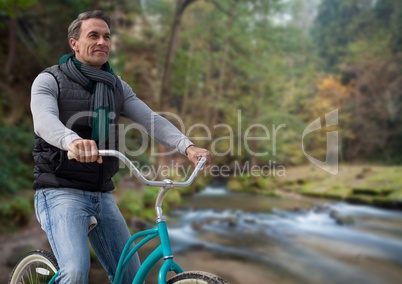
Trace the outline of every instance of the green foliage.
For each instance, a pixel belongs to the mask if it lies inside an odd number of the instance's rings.
[[[31,201],[27,199],[23,198],[16,198],[8,203],[4,203],[0,205],[0,219],[2,224],[7,227],[14,226],[22,226],[27,225],[32,215],[33,210],[33,206]]]
[[[371,161],[375,160],[390,163],[399,163],[402,159],[398,139],[402,129],[400,125],[402,121],[396,110],[401,107],[402,91],[397,86],[401,79],[400,35],[401,19],[401,1],[386,0],[382,1],[356,0],[350,1],[339,1],[323,0],[321,4],[313,28],[313,35],[320,55],[325,64],[325,72],[341,74],[343,86],[349,88],[348,93],[342,100],[340,110],[347,119],[342,122],[347,134],[343,138],[343,151],[342,155],[346,160],[365,159]]]
[[[136,191],[127,191],[118,201],[118,205],[120,210],[127,221],[132,217],[135,216],[139,216],[144,207],[142,201],[142,197],[140,193]]]
[[[279,196],[275,191],[276,187],[273,179],[268,178],[261,176],[243,175],[239,175],[231,178],[228,182],[227,186],[229,190],[238,191],[243,191],[253,193],[258,193],[273,196]]]
[[[186,130],[199,123],[206,127],[193,128],[191,134],[198,146],[216,149],[214,164],[225,165],[253,160],[257,165],[273,160],[280,164],[297,165],[306,161],[301,148],[301,136],[305,127],[320,116],[325,115],[324,110],[333,106],[339,94],[330,89],[323,99],[318,86],[327,77],[339,78],[340,85],[350,88],[339,105],[341,115],[339,130],[343,160],[371,160],[393,163],[402,161],[401,142],[402,122],[398,111],[401,107],[400,70],[402,43],[402,1],[390,0],[375,1],[367,0],[278,1],[272,0],[251,0],[245,1],[221,0],[217,1],[196,1],[186,9],[182,19],[172,73],[171,100],[167,109],[181,116]],[[15,62],[10,62],[10,69],[6,75],[5,68],[0,68],[0,77],[5,78],[0,84],[1,99],[0,103],[1,129],[0,158],[6,162],[0,177],[0,193],[15,192],[22,187],[28,186],[31,172],[32,131],[19,129],[15,126],[30,120],[29,103],[30,87],[35,76],[45,68],[56,63],[60,55],[70,50],[65,36],[68,25],[80,12],[91,9],[93,5],[111,12],[113,40],[117,48],[110,58],[113,68],[132,86],[135,93],[156,111],[160,110],[160,88],[176,1],[160,0],[151,1],[71,0],[66,1],[36,0],[18,1],[7,0],[0,3],[2,23],[0,27],[0,62],[6,62],[11,51],[15,52]],[[142,145],[142,135],[130,132],[125,136],[128,150],[139,149]],[[325,140],[313,138],[315,153],[325,153]],[[147,164],[154,158],[145,153],[135,159]],[[244,138],[249,129],[249,136],[264,138],[245,144]],[[13,27],[9,20],[15,20],[15,43],[8,36]],[[282,124],[287,125],[278,131],[274,141],[272,129]],[[256,153],[269,153],[259,156],[253,155],[247,148]],[[270,140],[265,130],[262,126],[269,130]],[[253,125],[261,126],[250,130]]]
[[[393,51],[397,54],[401,52],[402,52],[402,35],[400,31],[401,31],[402,27],[402,5],[400,1],[392,1],[393,5],[390,4],[390,8],[389,8],[393,13],[390,12],[391,16],[391,23],[390,23],[392,35],[392,47]],[[384,2],[388,2],[390,1],[386,1]]]
[[[0,159],[2,162],[2,168],[0,172],[0,194],[15,193],[19,190],[31,186],[32,178],[32,169],[31,152],[33,148],[33,138],[32,133],[20,128],[16,128],[0,127],[0,136],[2,139],[2,143],[0,143]]]
[[[345,48],[349,43],[367,33],[370,33],[370,24],[373,20],[373,14],[371,8],[371,0],[357,0],[343,1],[323,0],[320,5],[313,30],[313,34],[317,45],[318,50],[321,56],[325,60],[327,70],[339,70],[339,65],[346,52]]]
[[[13,18],[17,17],[18,9],[26,9],[30,7],[35,4],[38,0],[2,0],[0,3],[0,15],[5,14]]]
[[[182,201],[181,196],[178,190],[176,189],[172,189],[166,194],[163,205],[165,206],[162,208],[168,212],[173,209],[180,205]],[[147,208],[154,208],[155,203],[156,199],[159,189],[150,187],[151,188],[145,188],[143,194],[143,199],[144,207]]]
[[[148,221],[154,221],[156,217],[154,208],[156,199],[158,192],[158,188],[147,187],[142,191],[128,191],[123,194],[118,201],[118,205],[123,215],[127,221],[134,217],[144,218]],[[165,197],[163,205],[164,214],[166,214],[173,209],[177,208],[181,204],[182,200],[180,193],[177,189],[171,189]]]
[[[380,193],[383,191],[390,190],[392,191],[396,189],[399,191],[400,188],[402,188],[402,177],[399,173],[400,168],[398,167],[388,167],[390,168],[385,168],[376,170],[368,179],[368,183],[369,182],[375,185],[376,190]]]
[[[401,166],[354,166],[341,164],[337,175],[329,175],[322,171],[312,166],[301,166],[289,168],[287,170],[286,176],[277,177],[275,180],[281,189],[312,197],[327,198],[346,201],[356,203],[361,203],[392,208],[399,208],[402,204],[401,200],[402,194],[402,179],[399,174],[401,170]]]

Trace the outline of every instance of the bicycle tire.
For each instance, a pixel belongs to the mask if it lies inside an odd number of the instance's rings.
[[[36,250],[28,253],[17,263],[12,272],[9,280],[9,284],[47,284],[54,275],[59,269],[55,256],[52,253],[45,250]]]
[[[210,273],[201,271],[189,271],[187,272],[181,273],[174,276],[166,282],[168,283],[166,284],[229,284],[229,283],[220,277]]]

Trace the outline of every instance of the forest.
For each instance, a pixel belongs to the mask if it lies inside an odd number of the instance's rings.
[[[104,9],[112,17],[113,52],[110,60],[113,70],[131,85],[136,94],[155,111],[164,114],[198,145],[212,150],[214,164],[232,170],[235,164],[265,165],[269,162],[291,167],[310,163],[305,154],[322,161],[326,158],[327,133],[336,131],[338,135],[336,154],[340,163],[351,164],[372,163],[386,165],[399,165],[402,160],[402,119],[400,115],[402,102],[402,2],[397,0],[155,0],[73,0],[61,1],[39,0],[1,0],[0,5],[0,159],[2,164],[0,174],[0,194],[13,194],[32,185],[32,169],[33,128],[30,110],[30,88],[35,77],[47,67],[57,63],[60,56],[70,51],[67,39],[67,27],[80,12],[92,9]],[[148,139],[148,147],[135,158],[143,163],[163,163],[163,159],[155,157],[155,151],[165,151]],[[303,132],[314,120],[325,121],[325,115],[337,110],[336,123],[318,128],[316,132],[304,137]],[[143,135],[137,131],[127,131],[124,146],[132,151],[143,146]]]
[[[47,67],[58,64],[60,56],[70,52],[67,36],[68,25],[82,12],[102,8],[111,18],[112,51],[108,60],[115,73],[131,86],[135,94],[156,112],[167,118],[198,146],[209,149],[212,156],[212,166],[203,170],[192,187],[171,190],[165,199],[164,212],[173,226],[170,231],[176,260],[187,270],[204,270],[219,275],[231,283],[333,283],[400,283],[402,234],[402,74],[402,0],[62,0],[0,0],[0,244],[0,283],[6,282],[20,256],[36,248],[50,249],[46,236],[35,219],[33,181],[34,129],[30,107],[31,87],[34,80]],[[140,126],[123,118],[119,122],[119,150],[128,156],[150,179],[162,177],[185,179],[194,168],[185,157],[149,139]],[[129,178],[127,170],[122,170],[114,178],[116,189],[113,195],[131,231],[153,226],[155,218],[154,203],[158,190],[148,190]],[[90,283],[110,283],[92,250]]]

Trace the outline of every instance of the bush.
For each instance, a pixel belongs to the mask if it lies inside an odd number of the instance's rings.
[[[0,172],[0,194],[6,194],[15,193],[22,188],[26,188],[31,186],[33,161],[31,156],[31,152],[33,148],[33,136],[32,132],[20,128],[12,127],[0,127],[0,136],[2,139],[2,143],[0,143],[0,161],[2,161],[2,169]]]
[[[32,204],[29,199],[19,198],[15,198],[12,202],[5,204],[0,205],[0,219],[3,225],[6,224],[10,226],[17,226],[21,227],[28,224],[31,216],[33,212],[32,208]]]
[[[137,217],[145,219],[148,221],[154,221],[156,216],[154,208],[156,199],[158,192],[157,188],[150,187],[146,187],[142,192],[136,191],[128,191],[122,195],[118,203],[120,210],[127,222],[133,217]],[[163,208],[165,215],[171,210],[177,207],[181,204],[182,200],[180,192],[176,189],[171,189],[166,195],[163,204]]]
[[[134,216],[139,217],[140,214],[144,207],[143,205],[142,194],[137,191],[128,191],[119,199],[118,204],[118,206],[124,217],[126,221],[127,221]]]

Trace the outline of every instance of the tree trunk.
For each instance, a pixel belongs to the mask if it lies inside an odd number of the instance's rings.
[[[13,66],[15,62],[16,54],[16,36],[17,20],[14,18],[10,18],[9,21],[8,45],[8,55],[6,64],[5,69],[5,73],[7,74],[7,78],[11,78],[11,73]]]
[[[217,124],[220,111],[219,103],[221,103],[224,93],[226,73],[226,67],[229,48],[229,43],[230,37],[229,33],[232,27],[234,16],[234,12],[236,1],[231,7],[228,13],[228,19],[226,27],[226,32],[224,41],[223,46],[223,50],[220,67],[219,72],[218,84],[218,88],[216,96],[216,100],[215,102],[219,105],[214,110],[212,114],[211,123],[212,127]]]
[[[190,84],[190,73],[192,62],[192,58],[194,51],[193,45],[191,45],[190,48],[189,54],[189,58],[187,62],[186,70],[185,85],[182,103],[180,115],[181,119],[184,119],[185,115],[187,111],[188,105],[187,107],[189,94]]]
[[[170,99],[172,67],[176,52],[177,43],[181,25],[182,16],[187,6],[196,1],[197,0],[178,0],[177,3],[175,14],[172,26],[171,31],[168,48],[168,51],[166,55],[164,67],[163,72],[162,83],[161,87],[160,108],[163,112],[169,109],[169,105]]]
[[[181,25],[182,16],[186,8],[197,0],[176,0],[177,4],[173,21],[171,31],[169,42],[168,49],[166,56],[163,70],[163,74],[161,87],[160,100],[160,111],[164,112],[169,111],[171,84],[172,67],[176,52],[176,48],[178,43],[178,39]],[[159,144],[158,151],[159,156],[158,159],[158,165],[167,165],[166,158],[163,153],[166,153],[166,146]]]

